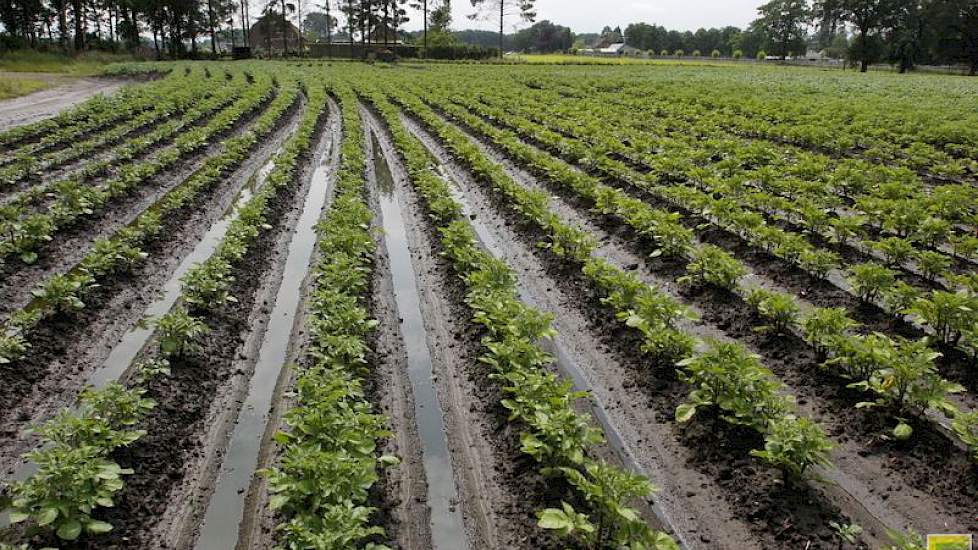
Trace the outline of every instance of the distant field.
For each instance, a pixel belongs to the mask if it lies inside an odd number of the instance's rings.
[[[505,57],[506,59],[535,64],[553,64],[588,65],[592,64],[611,65],[655,64],[672,65],[723,65],[723,61],[717,61],[708,57],[699,59],[693,58],[676,59],[668,56],[652,57],[648,59],[633,57],[603,57],[580,55],[556,54],[518,54]]]
[[[110,74],[157,77],[91,99],[48,119],[0,132],[0,459],[12,528],[0,527],[0,540],[15,547],[236,549],[599,550],[850,550],[923,548],[922,534],[978,532],[978,79],[701,62],[587,59],[536,55],[525,63],[193,62],[112,65]]]

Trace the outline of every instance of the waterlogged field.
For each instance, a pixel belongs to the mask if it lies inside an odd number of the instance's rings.
[[[45,120],[0,132],[0,469],[3,479],[1,548],[381,549],[749,549],[923,548],[925,534],[978,532],[978,82],[964,78],[855,74],[774,68],[685,66],[409,65],[243,62],[126,65],[112,71],[142,80]]]

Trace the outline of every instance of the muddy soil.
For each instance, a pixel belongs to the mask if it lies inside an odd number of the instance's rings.
[[[841,386],[838,381],[812,381],[813,374],[820,374],[812,357],[802,365],[797,365],[790,359],[798,355],[798,348],[806,349],[804,343],[790,338],[783,340],[771,338],[785,348],[773,348],[769,345],[765,346],[757,340],[758,335],[749,328],[760,324],[759,320],[739,318],[747,309],[743,303],[730,303],[730,296],[715,296],[704,300],[692,300],[699,306],[709,306],[704,320],[714,325],[717,331],[727,332],[729,336],[742,339],[752,347],[759,348],[764,352],[766,363],[770,363],[772,358],[776,359],[774,367],[778,374],[790,373],[795,376],[786,381],[794,387],[815,388],[822,390],[837,390]],[[960,526],[971,526],[970,517],[966,511],[967,503],[963,509],[952,492],[939,491],[945,493],[935,500],[923,496],[933,491],[933,484],[928,482],[921,483],[921,478],[927,478],[931,475],[923,473],[929,469],[926,463],[916,464],[916,473],[911,476],[917,479],[917,483],[912,483],[918,490],[912,498],[904,498],[907,491],[898,490],[899,485],[882,482],[889,485],[881,496],[875,500],[885,500],[889,497],[895,497],[891,501],[904,501],[893,505],[911,519],[907,522],[916,526],[920,529],[921,525],[940,527],[940,519],[948,516],[956,516]],[[643,259],[630,264],[630,268],[635,269],[642,265],[642,270],[651,269],[655,273],[663,273],[671,280],[683,271],[682,266],[654,265],[663,263],[657,260],[649,261],[644,260],[652,248],[636,249],[633,245],[641,241],[639,237],[621,229],[620,224],[604,223],[604,227],[608,232],[588,226],[589,231],[596,234],[603,243],[602,250],[606,255],[609,248],[627,251],[631,249],[636,258]],[[868,450],[860,445],[847,444],[841,457],[863,474],[861,480],[848,480],[849,484],[861,488],[863,483],[868,485],[870,490],[879,490],[882,483],[875,476],[890,477],[908,465],[901,451],[896,451],[896,457],[879,456],[876,460],[860,460],[859,457]],[[831,401],[827,405],[834,405],[827,414],[835,435],[854,424],[863,427],[857,433],[844,435],[844,442],[850,437],[872,440],[879,432],[879,422],[867,423],[864,418],[853,418],[866,416],[852,408],[854,396],[849,395],[847,400],[837,404]],[[968,486],[974,470],[968,466],[966,460],[952,460],[955,481],[949,483],[959,488]],[[792,532],[805,531],[802,527],[789,522],[783,527],[773,526],[768,531],[776,534],[777,539],[790,538]],[[920,444],[926,447],[933,445],[937,448],[945,448],[948,442],[939,437],[935,440],[933,436],[938,435],[931,432],[922,436]],[[831,540],[831,533],[825,529],[823,516],[823,525],[819,526],[811,525],[817,538],[824,541]],[[725,451],[724,456],[712,456],[702,457],[701,464],[708,465],[729,456]],[[768,512],[779,518],[778,510],[782,509],[775,499],[774,506],[768,506]],[[573,280],[573,273],[563,273],[558,271],[558,280],[562,281]],[[896,460],[900,461],[900,469],[881,468],[880,464],[888,465]],[[809,395],[798,395],[806,401],[802,403],[803,413],[812,407],[805,406],[808,400],[813,398]],[[661,395],[663,388],[659,385],[654,385],[652,395]],[[750,492],[751,498],[761,498],[770,491],[765,491],[755,494]],[[824,398],[815,395],[821,408],[827,408]],[[745,504],[736,499],[733,503],[738,510],[742,510]],[[567,208],[559,209],[563,218],[568,216]],[[613,340],[620,343],[625,335],[617,335]],[[627,257],[623,257],[620,265],[629,265]],[[784,509],[800,510],[796,504],[787,504],[793,507]],[[891,514],[883,516],[900,518],[903,514]],[[669,414],[671,409],[667,407],[660,411],[664,414]],[[577,291],[587,293],[587,284]],[[609,241],[619,243],[613,247],[607,246]],[[926,503],[912,500],[921,496]],[[693,448],[709,449],[709,446],[694,446]],[[759,467],[755,464],[748,467],[748,471]],[[680,394],[685,393],[688,388],[680,388]],[[738,441],[749,434],[739,434]],[[928,506],[935,506],[932,516]],[[720,480],[723,481],[724,472],[720,470]],[[741,472],[740,467],[730,471]],[[552,192],[562,192],[551,187]],[[612,255],[622,255],[617,250]],[[745,451],[751,447],[747,446],[740,450]],[[578,204],[578,209],[587,207]],[[557,319],[562,319],[564,315],[559,315]],[[825,418],[817,418],[824,423]],[[741,493],[737,498],[745,498]],[[851,495],[842,495],[846,497],[851,499]],[[571,219],[578,217],[570,214]],[[755,480],[750,486],[757,485]],[[963,458],[959,452],[957,458]],[[856,511],[866,513],[862,509]],[[661,285],[661,281],[654,282]]]
[[[899,319],[874,304],[864,303],[833,281],[817,278],[778,257],[753,246],[740,236],[715,226],[711,221],[689,211],[679,210],[684,216],[681,222],[694,233],[700,242],[717,245],[730,251],[761,278],[775,283],[768,286],[777,290],[787,291],[818,307],[845,307],[852,318],[861,324],[860,331],[865,333],[880,332],[915,339],[923,338],[925,333],[903,319]],[[973,361],[962,351],[944,346],[939,348],[943,355],[935,361],[941,374],[951,380],[963,384],[970,392],[954,396],[954,401],[966,410],[978,410],[978,372],[973,367]],[[602,179],[604,183],[621,189],[654,207],[666,211],[677,211],[673,205],[624,181],[612,178],[596,169],[588,172],[593,176]],[[934,284],[922,280],[919,276],[907,272],[903,278],[911,284],[928,289],[934,288]],[[866,260],[865,255],[852,250],[847,253],[843,250],[844,265]],[[517,131],[530,145],[556,153]],[[516,131],[503,121],[486,121]],[[823,247],[829,244],[814,238],[812,243]],[[778,223],[782,228],[794,231],[798,228]]]
[[[88,548],[185,548],[190,545],[195,529],[205,509],[230,431],[246,392],[280,279],[292,229],[299,215],[308,186],[308,180],[283,189],[270,204],[266,222],[273,228],[262,233],[236,268],[231,293],[239,302],[224,305],[211,312],[199,312],[210,329],[198,354],[172,362],[172,376],[156,378],[150,385],[149,396],[157,401],[157,406],[142,426],[149,433],[132,446],[117,452],[115,458],[120,464],[135,467],[136,473],[130,476],[113,509],[99,509],[100,516],[117,527],[106,537],[89,543]]]
[[[572,496],[568,488],[541,477],[533,460],[519,450],[519,427],[506,420],[507,412],[499,403],[502,396],[498,385],[489,379],[490,367],[478,361],[481,332],[469,320],[471,313],[464,305],[464,288],[448,261],[440,255],[441,248],[435,232],[426,215],[423,202],[411,187],[404,168],[394,154],[390,138],[375,117],[369,115],[368,123],[378,137],[393,174],[397,196],[408,231],[407,237],[416,272],[422,310],[436,377],[438,399],[443,409],[453,467],[458,477],[456,482],[461,494],[461,506],[470,548],[565,548],[568,542],[556,540],[536,526],[535,511]]]
[[[32,441],[22,430],[49,417],[60,408],[72,403],[90,373],[102,364],[120,338],[139,318],[185,255],[189,253],[210,225],[219,219],[255,171],[276,151],[298,120],[294,113],[283,118],[278,129],[255,149],[246,161],[211,190],[203,193],[179,213],[167,219],[162,234],[168,238],[154,240],[145,248],[150,257],[134,271],[110,277],[86,297],[86,309],[69,316],[61,315],[41,323],[34,339],[37,343],[23,360],[5,366],[2,372],[6,382],[0,390],[4,406],[0,411],[0,471],[9,476],[20,461],[19,455],[29,449]]]
[[[99,77],[90,77],[80,78],[64,77],[42,73],[17,73],[20,75],[40,78],[51,81],[53,87],[23,96],[6,100],[0,102],[0,131],[27,124],[33,123],[55,115],[80,103],[98,94],[110,95],[125,85],[136,82],[132,79]]]

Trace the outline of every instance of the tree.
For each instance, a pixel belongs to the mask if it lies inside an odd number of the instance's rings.
[[[451,7],[450,0],[443,0],[442,3],[431,11],[429,28],[434,33],[447,33],[452,22]]]
[[[518,14],[521,20],[532,23],[536,17],[534,6],[535,0],[470,0],[472,5],[477,11],[468,17],[473,20],[481,17],[487,19],[497,13],[499,18],[499,54],[502,58],[504,51],[504,20],[507,15]]]
[[[519,50],[547,53],[568,50],[573,46],[573,34],[569,28],[553,24],[549,20],[544,20],[516,33],[513,39],[515,48]]]
[[[756,28],[753,24],[748,29],[733,36],[730,42],[730,47],[734,50],[740,50],[745,57],[755,58],[758,52],[764,49],[768,41],[768,37],[764,30]]]
[[[860,72],[866,72],[870,63],[877,61],[883,51],[882,42],[879,33],[890,24],[894,15],[894,0],[840,0],[840,12],[844,20],[852,24],[857,32],[855,39],[850,48],[850,56],[860,62]]]
[[[904,73],[913,68],[915,62],[922,54],[925,27],[921,4],[916,0],[901,0],[894,3],[890,28],[886,38],[889,60],[898,64],[900,73]]]
[[[805,29],[811,18],[811,13],[806,0],[772,0],[758,8],[759,17],[752,25],[762,30],[771,38],[770,52],[785,58],[792,52],[803,52],[806,46],[806,34]]]
[[[410,6],[413,9],[422,11],[422,49],[423,55],[426,55],[428,47],[429,17],[429,11],[428,0],[413,0]],[[450,7],[449,0],[445,0],[442,7],[448,6],[449,14],[450,19]]]
[[[816,35],[816,44],[821,49],[826,49],[831,47],[836,37],[840,32],[844,33],[844,27],[842,19],[841,0],[815,0],[813,7],[813,16],[817,30]]]
[[[74,47],[75,51],[81,51],[85,49],[85,31],[86,27],[85,22],[85,8],[83,0],[72,0],[72,8],[74,20]]]
[[[307,14],[303,23],[303,32],[308,34],[313,40],[320,41],[324,40],[328,43],[331,43],[332,34],[332,30],[338,23],[336,17],[323,12],[314,11]],[[328,11],[328,3],[321,5]]]
[[[978,0],[934,0],[927,5],[926,19],[934,36],[934,55],[940,59],[965,61],[969,66],[969,74],[973,76],[978,74]]]

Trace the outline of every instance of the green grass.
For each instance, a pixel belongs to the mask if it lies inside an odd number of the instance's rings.
[[[132,57],[128,55],[102,52],[85,52],[76,56],[54,53],[48,53],[25,50],[12,52],[0,56],[0,71],[17,72],[35,72],[52,73],[75,76],[89,76],[101,73],[103,68],[110,63],[132,61]]]
[[[10,78],[6,77],[0,79],[0,100],[8,99],[28,94],[48,87],[50,85],[46,81],[30,78],[24,78],[16,77]]]
[[[563,64],[586,65],[645,65],[649,64],[666,65],[724,65],[724,61],[718,61],[708,57],[697,59],[685,58],[681,59],[657,56],[647,59],[639,57],[603,57],[580,55],[558,54],[519,54],[506,57],[507,60],[532,64]]]

